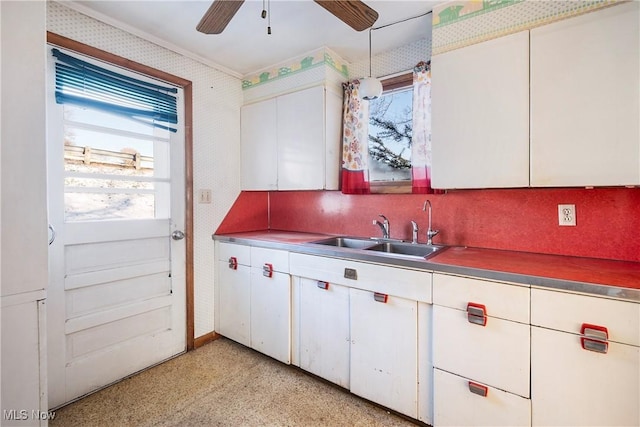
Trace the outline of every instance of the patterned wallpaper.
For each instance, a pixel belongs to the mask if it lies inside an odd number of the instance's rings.
[[[240,162],[240,108],[242,104],[242,93],[240,80],[131,34],[70,9],[59,3],[48,1],[47,30],[192,81],[193,93],[194,191],[201,189],[212,189],[212,204],[194,204],[195,322],[195,338],[210,332],[214,329],[213,297],[214,265],[214,247],[211,235],[221,222],[240,192],[239,166]]]
[[[334,52],[325,47],[317,50],[286,63],[275,66],[270,69],[246,76],[242,79],[244,102],[247,103],[275,96],[296,89],[300,89],[316,85],[325,84],[335,90],[341,91],[341,82],[348,79],[348,64]]]
[[[498,0],[464,1],[456,0],[439,5],[433,9],[433,55],[455,49],[567,18],[619,3],[619,0],[572,0],[568,1],[512,0]]]

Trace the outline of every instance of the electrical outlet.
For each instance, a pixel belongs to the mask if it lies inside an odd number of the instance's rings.
[[[560,204],[558,206],[558,210],[559,226],[576,226],[576,210],[575,205],[571,204]]]
[[[198,203],[205,204],[211,203],[211,190],[209,189],[200,189],[198,195]]]

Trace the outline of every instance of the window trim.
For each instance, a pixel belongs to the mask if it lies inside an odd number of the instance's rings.
[[[370,181],[370,192],[374,194],[403,194],[412,193],[412,183],[411,179],[406,181]],[[383,93],[406,88],[413,85],[413,72],[409,70],[408,72],[384,79],[381,80],[383,88]]]

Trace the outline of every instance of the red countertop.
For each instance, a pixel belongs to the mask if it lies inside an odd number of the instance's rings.
[[[457,247],[451,247],[429,259],[430,263],[512,273],[540,277],[586,283],[640,289],[640,263],[624,261],[615,261],[592,258],[573,257],[477,248]]]
[[[437,271],[437,266],[459,267],[503,273],[508,273],[541,278],[633,289],[640,290],[640,262],[616,261],[594,258],[552,255],[524,252],[478,248],[452,246],[425,261],[425,266],[431,264]],[[303,244],[328,237],[328,235],[311,233],[271,230],[258,231],[224,234],[222,236],[233,239],[252,240],[285,244]]]

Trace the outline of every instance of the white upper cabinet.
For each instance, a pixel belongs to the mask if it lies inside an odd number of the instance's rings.
[[[445,53],[432,57],[432,183],[435,188],[466,188],[527,187],[529,183],[529,31],[525,31]]]
[[[531,31],[531,186],[587,186],[640,185],[640,2],[630,2],[537,28]]]
[[[241,182],[242,190],[277,190],[277,127],[276,98],[260,102],[242,107],[241,114]]]
[[[247,190],[291,190],[338,189],[340,160],[341,114],[342,101],[340,95],[322,86],[316,86],[311,88],[283,95],[243,107],[241,115],[242,163],[242,189]]]

